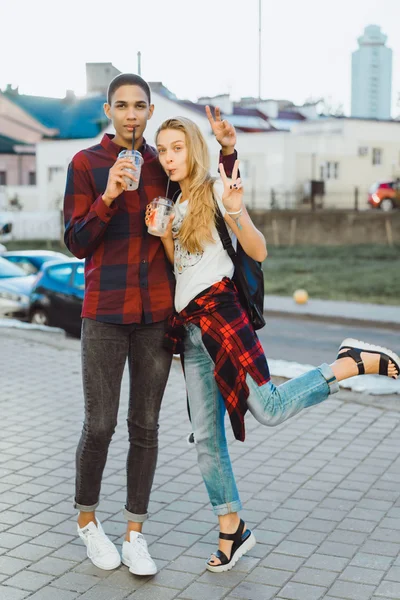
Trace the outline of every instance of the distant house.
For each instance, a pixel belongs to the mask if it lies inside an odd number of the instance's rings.
[[[400,174],[399,121],[379,121],[321,114],[322,101],[311,101],[299,106],[285,99],[262,99],[246,97],[234,102],[228,94],[211,97],[200,97],[197,102],[180,99],[161,82],[150,82],[155,110],[145,132],[146,141],[154,145],[154,135],[160,123],[173,116],[185,116],[195,121],[204,135],[210,151],[212,173],[217,174],[219,147],[211,131],[204,107],[207,103],[212,107],[219,106],[223,117],[233,123],[237,132],[241,174],[245,184],[245,198],[249,206],[267,209],[273,206],[290,208],[299,206],[308,199],[311,180],[323,181],[325,186],[324,206],[351,208],[354,204],[355,188],[359,188],[361,206],[368,187],[377,180],[389,179]],[[49,98],[24,95],[9,87],[0,96],[0,196],[10,199],[10,189],[14,197],[17,190],[10,188],[10,182],[23,182],[17,191],[25,210],[56,211],[61,210],[68,165],[76,152],[100,141],[105,132],[113,132],[112,126],[105,116],[103,108],[110,79],[120,72],[110,63],[88,63],[87,68],[87,95],[81,98],[75,96],[70,90],[64,98]]]

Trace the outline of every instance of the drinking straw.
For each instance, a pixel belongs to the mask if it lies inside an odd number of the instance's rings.
[[[168,194],[170,182],[170,177],[171,177],[169,174],[168,179],[166,191],[166,198],[168,198]]]
[[[132,151],[134,150],[135,138],[135,133],[136,127],[134,127],[133,130],[132,145]]]

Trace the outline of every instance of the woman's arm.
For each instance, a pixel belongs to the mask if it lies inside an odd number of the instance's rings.
[[[236,215],[230,216],[226,211],[224,218],[226,222],[230,227],[238,239],[246,254],[255,260],[261,262],[265,260],[268,254],[264,235],[255,227],[243,203],[241,209],[242,212],[240,216]]]
[[[254,225],[243,203],[243,189],[241,180],[238,176],[239,161],[236,159],[231,180],[227,178],[223,165],[220,163],[220,173],[224,188],[222,196],[222,200],[225,210],[224,218],[238,239],[244,250],[250,257],[257,261],[262,262],[267,256],[266,240],[263,235]]]
[[[161,240],[163,244],[166,255],[168,259],[171,264],[174,264],[174,242],[172,236],[170,237],[161,237]]]

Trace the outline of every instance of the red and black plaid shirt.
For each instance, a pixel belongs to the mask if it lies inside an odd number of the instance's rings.
[[[228,277],[210,287],[193,299],[185,309],[171,318],[171,326],[166,334],[166,346],[174,352],[183,350],[184,323],[194,323],[200,327],[203,342],[215,365],[214,375],[229,415],[235,438],[242,442],[245,438],[244,416],[248,409],[247,402],[249,391],[246,381],[247,372],[255,381],[260,386],[271,380],[267,361],[262,347],[245,311],[241,305],[235,285]]]
[[[156,150],[144,142],[140,150],[144,158],[138,190],[124,192],[108,208],[102,199],[107,185],[109,170],[114,164],[122,148],[114,143],[111,135],[105,134],[100,144],[81,151],[75,155],[69,166],[64,202],[65,242],[70,251],[78,258],[85,258],[85,291],[82,316],[100,321],[119,324],[157,322],[165,319],[172,313],[175,282],[172,268],[167,259],[160,238],[148,234],[144,219],[146,206],[152,199],[166,193],[167,177],[159,162]],[[222,158],[225,168],[231,172],[237,153]],[[170,184],[170,195],[178,188]]]

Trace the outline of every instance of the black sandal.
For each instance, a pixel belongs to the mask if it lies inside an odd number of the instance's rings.
[[[244,523],[241,518],[237,531],[233,534],[220,533],[219,538],[224,540],[233,541],[230,558],[227,557],[224,552],[218,549],[213,555],[222,562],[216,566],[209,562],[206,563],[206,568],[210,571],[218,573],[228,571],[234,566],[239,559],[255,545],[256,541],[254,534],[252,533],[250,529],[246,529],[243,534],[244,527]]]
[[[356,362],[358,369],[360,375],[365,374],[365,367],[362,359],[361,358],[361,352],[375,353],[380,355],[379,370],[379,374],[382,375],[388,376],[389,365],[389,361],[392,361],[397,371],[398,376],[400,372],[400,358],[392,351],[382,347],[357,340],[349,338],[343,341],[339,349],[337,359],[348,357],[352,358]],[[347,351],[341,353],[343,349]],[[396,379],[393,375],[392,379]]]

